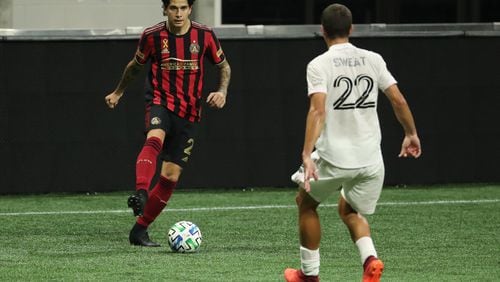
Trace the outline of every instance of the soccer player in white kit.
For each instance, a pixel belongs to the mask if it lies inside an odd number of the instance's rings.
[[[341,188],[338,206],[339,215],[349,230],[352,239],[358,247],[364,269],[362,281],[379,281],[384,267],[383,262],[379,259],[370,234],[370,226],[362,214],[373,214],[382,189],[384,177],[384,165],[380,146],[381,135],[377,111],[377,100],[379,88],[389,100],[396,116],[404,130],[404,137],[399,157],[419,157],[421,153],[420,143],[411,111],[394,78],[388,70],[385,62],[379,54],[356,47],[349,43],[349,36],[352,31],[352,15],[348,8],[339,4],[332,4],[323,11],[321,21],[324,39],[329,49],[311,61],[307,67],[308,95],[310,99],[310,106],[306,122],[306,130],[302,157],[303,163],[300,169],[291,177],[300,187],[296,200],[299,212],[299,225],[301,269],[286,269],[284,274],[287,281],[319,281],[319,268],[320,262],[319,247],[321,235],[319,216],[316,209],[321,202]]]

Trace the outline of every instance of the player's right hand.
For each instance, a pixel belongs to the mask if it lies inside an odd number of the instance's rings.
[[[117,105],[119,100],[121,97],[122,96],[114,92],[105,97],[105,101],[107,105],[110,109],[114,109]]]
[[[310,179],[318,180],[318,175],[316,165],[312,159],[310,158],[312,157],[306,157],[308,158],[303,158],[304,176],[304,188],[306,192],[310,192]]]

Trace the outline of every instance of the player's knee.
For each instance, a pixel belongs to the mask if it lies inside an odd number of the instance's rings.
[[[314,210],[318,207],[319,203],[314,200],[310,195],[303,190],[299,191],[299,192],[296,197],[296,203],[300,211],[301,210]]]
[[[302,197],[299,192],[298,194],[297,192],[297,196],[295,196],[295,203],[296,203],[299,208],[300,206],[300,205],[302,202]]]
[[[344,223],[345,224],[349,225],[355,223],[360,224],[360,223],[364,224],[368,224],[366,219],[363,215],[356,211],[351,208],[350,209],[348,208],[349,209],[344,209],[340,210],[339,208],[339,215],[341,219]]]
[[[338,211],[339,216],[345,224],[352,216],[356,216],[358,213],[343,199],[339,200]]]
[[[180,171],[168,171],[164,174],[166,175],[161,175],[163,176],[167,179],[172,182],[178,182],[180,177]]]
[[[164,176],[166,179],[172,182],[178,182],[180,177],[180,175],[168,174]]]
[[[162,143],[164,141],[166,133],[165,132],[163,129],[151,129],[147,134],[147,139],[152,138],[150,137],[155,137],[160,139]]]
[[[348,215],[350,214],[342,210],[339,210],[339,216],[344,223],[346,223],[348,220]]]
[[[300,207],[304,205],[306,201],[306,198],[307,194],[304,190],[299,188],[299,190],[295,198],[296,203],[298,207]]]
[[[163,164],[161,175],[170,181],[174,182],[178,182],[179,179],[182,171],[182,168],[179,166],[175,164],[171,163],[164,163],[164,166]]]

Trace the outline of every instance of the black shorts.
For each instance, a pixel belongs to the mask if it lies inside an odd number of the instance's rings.
[[[153,105],[146,109],[145,127],[147,132],[153,129],[163,129],[166,134],[162,151],[160,155],[164,161],[172,162],[182,167],[185,167],[191,155],[195,140],[198,123],[193,123],[178,116],[163,106],[157,105]]]

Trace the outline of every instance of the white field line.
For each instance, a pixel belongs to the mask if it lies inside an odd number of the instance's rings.
[[[210,207],[188,208],[169,208],[164,210],[164,212],[188,212],[211,211],[222,211],[245,210],[276,209],[285,209],[296,208],[296,205],[260,205],[256,206],[243,206],[221,207]],[[481,199],[477,200],[454,200],[426,201],[404,202],[381,202],[376,205],[380,206],[408,206],[431,205],[444,205],[467,204],[478,204],[499,203],[500,199]],[[129,213],[132,211],[128,209],[126,210],[93,210],[71,211],[46,211],[34,212],[36,211],[28,212],[6,212],[0,213],[0,217],[14,216],[39,215],[48,215],[89,214],[101,214],[124,213]],[[324,204],[319,207],[336,207],[338,204]]]

